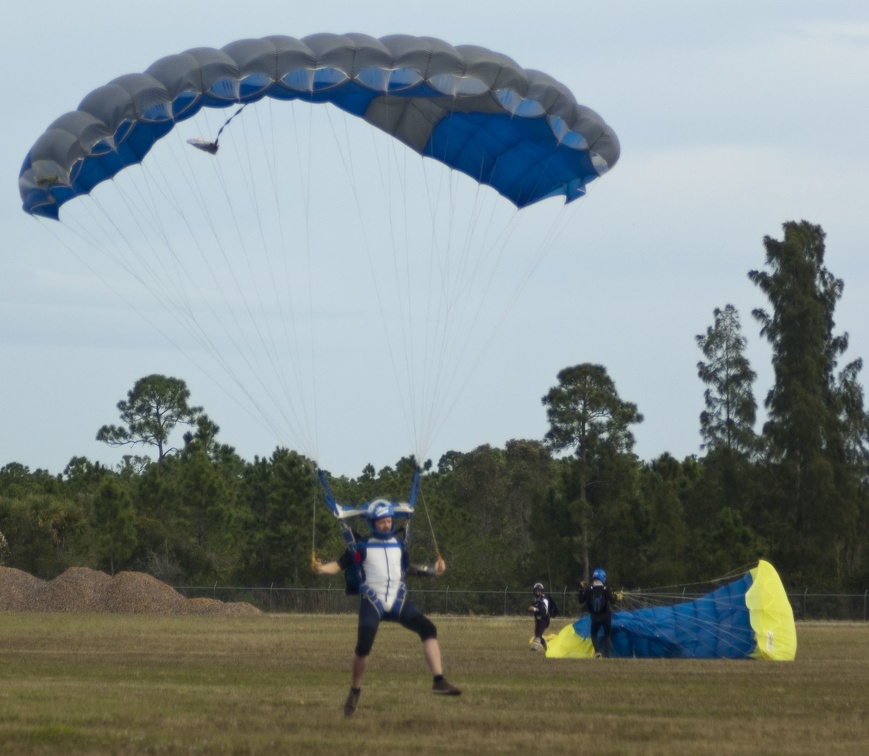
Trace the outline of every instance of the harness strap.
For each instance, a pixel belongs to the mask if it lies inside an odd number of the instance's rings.
[[[391,619],[398,620],[406,597],[406,587],[403,581],[401,582],[391,609],[387,611],[377,595],[373,590],[364,583],[360,585],[360,593],[364,598],[368,599],[377,611],[380,619],[387,617]]]

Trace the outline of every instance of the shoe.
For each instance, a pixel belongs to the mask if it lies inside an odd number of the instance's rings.
[[[602,654],[598,652],[594,654],[594,658],[597,659],[602,658]]]
[[[359,698],[361,693],[361,689],[355,691],[351,688],[344,705],[344,717],[351,717],[357,710]]]
[[[462,690],[452,685],[444,678],[433,683],[432,691],[434,694],[456,696],[461,695]]]

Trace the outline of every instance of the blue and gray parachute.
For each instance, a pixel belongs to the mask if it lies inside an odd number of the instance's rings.
[[[143,73],[124,75],[88,94],[77,108],[54,121],[29,151],[20,173],[19,186],[25,212],[56,219],[62,204],[89,191],[129,166],[140,163],[159,139],[203,108],[225,108],[244,105],[266,98],[331,104],[376,126],[425,156],[431,157],[493,188],[520,208],[548,197],[563,195],[568,202],[584,194],[586,185],[612,167],[620,156],[617,136],[594,111],[578,103],[568,88],[542,72],[524,69],[504,55],[477,46],[453,46],[434,38],[394,35],[377,39],[361,34],[316,34],[300,40],[284,36],[239,40],[220,49],[198,48],[158,60]],[[215,152],[218,144],[204,142],[196,146]]]
[[[741,578],[693,601],[668,606],[616,612],[612,618],[612,657],[661,658],[731,659],[748,658],[788,661],[795,659],[797,640],[792,608],[777,572],[768,562],[762,560]],[[567,626],[549,644],[546,656],[550,658],[591,658],[594,654],[590,633],[590,617],[585,616]]]

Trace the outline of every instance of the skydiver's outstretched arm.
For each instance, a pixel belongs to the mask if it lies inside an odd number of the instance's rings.
[[[322,575],[337,575],[344,571],[343,570],[338,561],[331,561],[325,563],[316,558],[312,564],[312,570],[315,574]]]
[[[446,570],[446,564],[442,557],[438,557],[432,566],[413,565],[413,564],[408,565],[407,572],[406,574],[412,576],[428,576],[426,577],[441,576]]]

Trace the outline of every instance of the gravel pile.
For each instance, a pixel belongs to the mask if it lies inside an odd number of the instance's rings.
[[[260,610],[247,602],[226,603],[206,598],[187,599],[168,585],[147,574],[135,572],[121,572],[112,577],[102,572],[86,568],[71,568],[51,581],[44,581],[15,568],[0,567],[0,611],[93,612],[170,614],[207,614],[229,616],[248,616],[262,614]]]
[[[0,610],[17,611],[26,611],[28,606],[34,610],[38,610],[37,605],[44,590],[45,582],[20,570],[12,568],[0,567]]]

